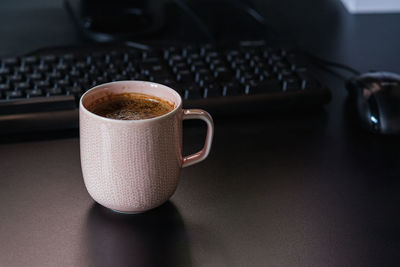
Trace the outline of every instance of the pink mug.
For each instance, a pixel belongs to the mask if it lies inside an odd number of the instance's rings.
[[[205,159],[208,155],[211,147],[214,128],[211,116],[205,111],[198,109],[182,109],[182,99],[176,91],[166,86],[150,82],[138,81],[119,81],[99,85],[89,90],[81,97],[79,106],[80,130],[80,147],[82,171],[85,185],[92,198],[100,204],[115,211],[126,213],[136,213],[145,211],[156,207],[167,201],[173,194],[177,186],[181,168],[195,164]],[[89,105],[98,99],[110,94],[119,94],[128,92],[141,93],[155,96],[173,103],[174,108],[171,112],[154,118],[138,120],[116,120],[99,116],[86,109]],[[199,119],[205,121],[208,127],[205,144],[201,151],[185,157],[182,156],[182,121],[188,119]]]

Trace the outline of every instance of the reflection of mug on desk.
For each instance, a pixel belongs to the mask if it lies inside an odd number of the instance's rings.
[[[124,215],[113,212],[97,204],[93,205],[88,214],[87,221],[88,240],[90,252],[91,266],[185,266],[191,266],[191,263],[188,246],[188,241],[181,216],[176,208],[170,201],[163,205],[146,213],[134,215]]]

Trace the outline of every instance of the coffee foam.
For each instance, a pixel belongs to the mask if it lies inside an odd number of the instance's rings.
[[[175,108],[175,105],[168,101],[151,95],[136,93],[124,93],[120,94],[108,94],[91,102],[86,108],[97,115],[112,119],[123,120],[137,120],[153,118],[169,113]]]

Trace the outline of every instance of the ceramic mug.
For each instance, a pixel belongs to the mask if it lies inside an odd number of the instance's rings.
[[[85,185],[92,198],[100,204],[115,211],[130,213],[142,212],[156,207],[167,201],[173,194],[177,186],[181,169],[204,160],[208,156],[211,146],[214,129],[212,117],[205,111],[198,109],[182,109],[182,99],[176,91],[166,86],[150,82],[138,81],[119,81],[99,85],[89,90],[81,97],[79,106],[81,166]],[[168,113],[154,118],[138,120],[117,120],[96,115],[87,109],[93,102],[107,95],[127,93],[128,92],[152,95],[173,103],[174,109]],[[182,154],[182,121],[188,119],[199,119],[207,122],[207,133],[204,146],[201,151],[183,158]]]

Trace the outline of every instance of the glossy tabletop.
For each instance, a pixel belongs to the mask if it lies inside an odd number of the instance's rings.
[[[226,117],[215,116],[215,134],[213,147],[207,160],[183,170],[178,188],[171,200],[159,208],[140,215],[128,216],[114,213],[94,203],[85,189],[80,168],[79,139],[73,135],[68,137],[50,134],[41,140],[2,142],[0,148],[0,266],[7,266],[396,266],[400,264],[400,138],[396,136],[379,136],[370,134],[361,128],[347,104],[347,95],[342,78],[328,73],[320,72],[321,79],[332,89],[333,101],[322,110],[293,114],[260,114]],[[308,3],[303,6],[295,1],[266,1],[256,4],[271,20],[271,26],[297,39],[303,46],[328,59],[342,62],[364,71],[375,69],[400,72],[400,27],[400,14],[349,16],[338,1],[322,1],[319,5]],[[13,55],[44,46],[81,42],[59,2],[19,3],[9,2],[0,7],[1,55]],[[184,123],[184,153],[188,154],[199,149],[204,141],[205,125]],[[286,19],[287,11],[294,16]]]

